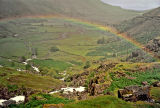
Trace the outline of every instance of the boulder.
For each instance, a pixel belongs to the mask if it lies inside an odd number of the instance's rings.
[[[155,87],[160,87],[160,81],[156,81],[158,82],[154,82],[152,85]]]
[[[12,100],[8,100],[3,102],[2,103],[2,107],[6,108],[7,107],[12,104],[16,104],[16,101]]]
[[[100,95],[104,93],[104,89],[105,91],[107,89],[109,85],[107,84],[103,84],[102,82],[102,85],[99,81],[99,79],[101,78],[97,77],[96,78],[91,80],[88,86],[88,92],[90,96],[95,96]]]
[[[150,94],[150,87],[148,86],[141,86],[143,87],[139,86],[126,86],[128,87],[124,87],[124,89],[122,89],[118,90],[118,97],[121,98],[126,101],[134,101],[132,102],[139,101],[149,101],[151,99]]]
[[[146,81],[142,82],[142,86],[143,84],[145,86],[149,84],[147,83],[149,82]]]
[[[158,37],[148,42],[148,45],[147,43],[146,48],[153,52],[155,55],[160,56],[158,55],[160,51],[160,37]]]

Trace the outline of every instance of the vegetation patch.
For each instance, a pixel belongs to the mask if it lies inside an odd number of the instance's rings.
[[[72,66],[72,65],[63,61],[58,61],[50,59],[43,60],[35,59],[31,61],[35,66],[43,67],[44,69],[44,67],[49,68],[51,68],[55,70],[63,71],[67,69],[67,68]]]
[[[101,97],[97,97],[93,99],[82,101],[76,103],[72,103],[64,106],[64,108],[134,108],[131,103],[129,103],[115,97],[109,96],[99,96]]]
[[[137,72],[131,73],[133,72],[127,73],[134,79],[132,79],[125,77],[114,77],[117,76],[113,73],[110,73],[110,75],[113,81],[112,82],[108,90],[111,91],[115,90],[117,88],[121,88],[121,89],[125,87],[125,86],[136,85],[142,85],[142,82],[147,81],[149,85],[150,84],[156,81],[159,81],[160,79],[160,69],[152,69],[154,70],[150,70],[143,72]]]
[[[51,47],[50,51],[52,52],[56,52],[61,50],[56,46],[52,46],[54,47]]]
[[[158,87],[154,87],[152,88],[151,89],[151,97],[157,101],[160,102],[160,88]]]
[[[30,88],[40,90],[49,90],[60,87],[60,86],[64,84],[60,81],[48,76],[39,76],[35,74],[31,74],[23,72],[19,72],[13,69],[7,68],[0,68],[0,85],[3,85],[8,87],[11,91],[16,89],[18,85],[19,87],[23,86],[27,88]]]
[[[66,104],[74,101],[72,100],[62,98],[54,97],[48,94],[35,94],[37,95],[33,95],[30,100],[30,101],[25,104],[15,105],[11,105],[10,108],[42,108],[44,104]]]

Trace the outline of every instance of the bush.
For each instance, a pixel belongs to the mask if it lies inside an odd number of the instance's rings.
[[[91,66],[89,61],[87,61],[84,67],[84,69],[87,69]]]
[[[50,51],[53,52],[55,52],[60,51],[58,47],[54,46],[52,47],[51,47]]]
[[[97,44],[106,44],[106,41],[104,37],[100,39],[97,41]]]
[[[8,89],[9,92],[16,91],[18,88],[18,86],[16,85],[7,85]]]

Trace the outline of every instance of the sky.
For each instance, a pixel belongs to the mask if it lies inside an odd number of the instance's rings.
[[[155,8],[160,7],[160,0],[100,0],[108,4],[116,6],[120,6],[121,8],[135,10],[147,10]]]

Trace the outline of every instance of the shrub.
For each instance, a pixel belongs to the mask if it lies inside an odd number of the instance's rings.
[[[91,66],[89,61],[87,61],[84,67],[84,69],[87,69]]]
[[[54,46],[52,47],[51,47],[50,51],[53,52],[55,52],[60,51],[58,47]]]

